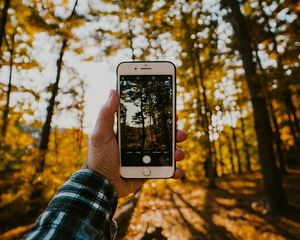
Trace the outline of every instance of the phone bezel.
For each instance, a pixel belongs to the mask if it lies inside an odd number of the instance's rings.
[[[173,110],[172,143],[172,166],[121,166],[121,144],[119,144],[120,172],[120,175],[125,178],[152,178],[150,179],[159,178],[169,178],[173,176],[175,172],[176,166],[175,156],[176,144],[175,137],[176,139],[176,69],[175,65],[171,62],[167,61],[129,61],[125,62],[121,62],[117,67],[117,90],[120,95],[120,75],[156,75],[164,74],[173,76],[173,106]],[[118,143],[121,143],[120,121],[120,108],[119,106],[117,117],[117,137]],[[144,176],[143,172],[146,167],[152,172],[149,176]]]

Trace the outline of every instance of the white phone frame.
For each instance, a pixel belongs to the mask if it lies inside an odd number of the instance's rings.
[[[120,113],[120,106],[118,112],[118,138],[119,148],[120,170],[120,175],[124,178],[169,178],[173,176],[175,172],[176,166],[175,157],[176,143],[175,139],[176,131],[176,69],[175,65],[171,62],[165,61],[135,61],[131,62],[124,62],[120,63],[117,67],[117,90],[120,95],[120,75],[172,75],[173,84],[173,102],[173,107],[172,144],[172,166],[121,166],[121,148]],[[147,171],[150,170],[150,175],[146,176],[144,171]]]

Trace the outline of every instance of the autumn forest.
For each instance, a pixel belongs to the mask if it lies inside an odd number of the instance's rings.
[[[185,176],[179,180],[150,180],[139,190],[127,197],[119,199],[118,209],[114,217],[119,227],[116,239],[300,239],[300,197],[299,193],[300,171],[300,3],[296,0],[140,0],[133,1],[85,0],[0,0],[0,220],[0,239],[20,239],[35,221],[59,188],[86,160],[90,132],[87,126],[92,117],[87,110],[91,104],[90,84],[82,73],[85,66],[100,66],[107,64],[111,67],[107,74],[115,78],[115,70],[120,60],[165,60],[174,62],[177,69],[177,126],[188,133],[188,141],[177,145],[185,152],[185,159],[177,164],[185,170]],[[146,104],[140,107],[153,121],[145,125],[138,113],[133,118],[135,122],[132,126],[122,125],[124,132],[142,122],[141,146],[155,146],[169,135],[150,124],[171,124],[163,120],[164,114],[149,112],[150,104],[157,104],[157,109],[169,111],[162,99],[147,98],[138,84],[131,86],[124,85],[131,97]],[[101,78],[101,73],[91,73],[101,86],[94,90],[95,95],[105,96],[109,90]],[[120,108],[128,114],[125,101]],[[161,88],[149,82],[148,88]]]

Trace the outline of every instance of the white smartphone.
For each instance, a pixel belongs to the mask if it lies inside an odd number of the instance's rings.
[[[118,137],[120,160],[120,175],[125,178],[169,178],[174,175],[175,167],[175,156],[176,110],[176,68],[173,63],[165,61],[135,61],[120,63],[117,68],[117,87],[120,97],[120,106],[118,112]]]

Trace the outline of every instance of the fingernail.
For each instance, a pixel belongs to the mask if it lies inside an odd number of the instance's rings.
[[[109,98],[112,97],[113,93],[114,95],[115,90],[111,89],[110,88],[109,97]]]

